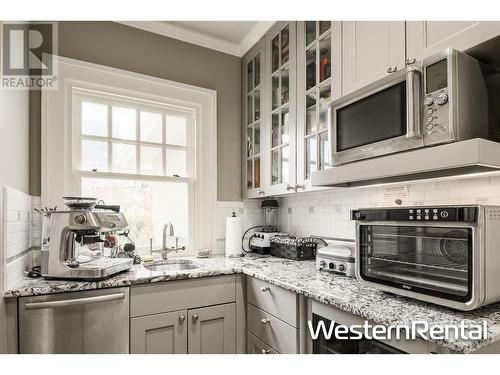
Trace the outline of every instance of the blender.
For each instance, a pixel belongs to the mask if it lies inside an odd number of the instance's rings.
[[[283,233],[278,232],[279,206],[278,201],[274,199],[263,200],[261,204],[261,220],[262,224],[260,225],[261,231],[253,233],[249,240],[249,247],[252,251],[263,254],[270,254],[270,237],[282,234]]]

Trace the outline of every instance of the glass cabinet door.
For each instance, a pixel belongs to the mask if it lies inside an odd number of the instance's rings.
[[[340,57],[341,40],[340,29],[340,22],[322,21],[306,21],[298,23],[297,30],[298,66],[302,69],[298,70],[297,92],[297,181],[299,188],[307,189],[311,187],[310,181],[313,171],[322,170],[330,167],[330,148],[328,136],[328,108],[331,101],[341,96]]]
[[[269,61],[268,79],[270,91],[270,127],[269,131],[270,147],[270,194],[287,193],[295,187],[295,128],[296,124],[295,119],[296,107],[295,109],[296,60],[295,47],[296,23],[279,22],[267,34],[268,39]]]
[[[243,93],[244,97],[243,124],[245,139],[244,159],[245,157],[244,170],[245,181],[244,184],[247,192],[245,197],[249,198],[256,197],[264,195],[263,184],[262,161],[263,143],[261,137],[263,126],[262,115],[263,99],[263,84],[262,79],[264,75],[264,63],[263,58],[265,45],[263,40],[256,45],[243,59]]]

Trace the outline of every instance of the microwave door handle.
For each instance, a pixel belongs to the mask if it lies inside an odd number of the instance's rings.
[[[407,129],[406,138],[418,138],[422,136],[420,119],[421,115],[421,84],[420,73],[415,67],[411,67],[406,70],[407,110]]]

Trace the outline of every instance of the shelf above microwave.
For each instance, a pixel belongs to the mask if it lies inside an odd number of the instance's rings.
[[[469,140],[431,147],[374,158],[351,163],[312,173],[312,186],[348,187],[400,182],[468,175],[489,172],[500,172],[500,143],[477,138]]]

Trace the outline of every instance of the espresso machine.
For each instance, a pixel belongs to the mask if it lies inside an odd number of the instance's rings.
[[[283,234],[278,231],[279,208],[279,204],[277,200],[273,199],[266,200],[263,200],[261,204],[261,219],[262,225],[258,226],[262,230],[255,233],[249,238],[249,247],[252,251],[263,254],[267,254],[270,253],[270,243],[269,239],[273,236]]]
[[[98,205],[96,198],[70,197],[63,198],[68,209],[63,211],[49,211],[44,213],[42,221],[41,266],[41,275],[46,279],[64,279],[101,280],[123,271],[130,269],[134,261],[129,258],[113,258],[104,256],[104,247],[117,246],[115,234],[122,234],[127,228],[128,224],[123,213],[119,211],[119,206]]]

